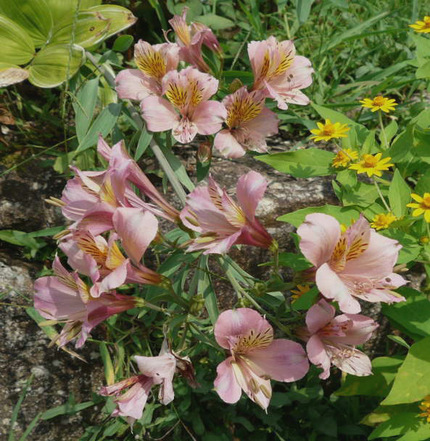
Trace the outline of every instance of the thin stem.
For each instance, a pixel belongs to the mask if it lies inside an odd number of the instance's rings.
[[[427,236],[430,240],[430,225],[424,218],[425,225],[426,223]]]
[[[384,142],[384,148],[387,149],[388,149],[388,139],[386,135],[385,129],[382,118],[382,114],[381,111],[378,111],[379,121],[381,127],[381,131],[383,136]]]
[[[374,183],[380,198],[382,201],[385,207],[390,214],[392,210],[391,209],[387,203],[384,197],[376,180],[373,180]]]

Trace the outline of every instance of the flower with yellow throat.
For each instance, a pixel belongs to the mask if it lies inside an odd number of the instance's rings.
[[[409,25],[415,32],[422,33],[430,33],[430,16],[424,16],[423,21],[419,20],[414,23]]]
[[[338,122],[332,123],[330,119],[326,119],[324,124],[319,122],[317,124],[318,128],[310,131],[315,135],[310,138],[316,141],[328,141],[334,138],[344,138],[348,136],[346,133],[350,130],[347,124],[342,124]]]
[[[372,112],[377,112],[375,111],[381,110],[386,113],[388,113],[393,110],[395,110],[395,106],[398,105],[394,99],[390,99],[382,96],[377,96],[371,99],[365,98],[359,102],[362,103],[362,107],[366,108],[370,108]]]
[[[420,216],[424,213],[424,218],[427,223],[430,223],[430,193],[424,193],[424,195],[420,196],[417,194],[411,194],[412,200],[413,198],[417,203],[411,203],[407,204],[407,207],[414,208],[414,211],[412,212],[412,216],[416,217]]]
[[[389,163],[392,157],[388,157],[381,159],[382,153],[375,154],[377,155],[365,154],[363,155],[358,163],[350,165],[348,169],[356,170],[358,174],[362,173],[366,173],[369,178],[374,175],[378,176],[382,176],[382,171],[385,171],[395,164]]]

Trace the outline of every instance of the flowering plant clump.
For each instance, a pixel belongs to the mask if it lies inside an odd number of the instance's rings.
[[[429,440],[429,366],[430,322],[429,281],[421,293],[408,277],[417,263],[422,273],[430,276],[430,111],[421,103],[414,103],[413,117],[404,118],[398,110],[408,109],[407,94],[386,86],[386,70],[359,81],[347,103],[339,106],[323,94],[327,81],[342,81],[342,69],[322,80],[320,71],[327,61],[307,46],[306,40],[266,35],[256,16],[241,2],[244,16],[259,31],[236,35],[233,21],[215,14],[229,2],[214,2],[210,14],[206,2],[149,2],[164,28],[155,45],[145,36],[121,56],[111,54],[131,36],[122,36],[99,58],[87,52],[88,63],[70,86],[76,97],[76,148],[54,162],[69,177],[60,197],[46,200],[60,210],[68,224],[56,232],[57,252],[34,283],[34,318],[60,349],[80,358],[81,347],[100,347],[106,379],[94,392],[93,404],[103,403],[101,430],[90,428],[82,440],[159,438],[216,440],[243,439],[346,439],[364,435],[372,439],[404,435],[416,423]],[[359,419],[374,430],[344,424],[331,431],[324,408],[310,406],[315,400],[341,413],[348,397],[356,394],[371,399]],[[416,68],[416,83],[426,76],[423,36],[416,36],[417,60],[394,65],[393,71]],[[309,205],[295,186],[298,181],[313,189],[318,178],[331,203]],[[270,148],[272,136],[291,135],[291,142],[280,151]],[[321,45],[333,49],[359,34],[355,32]],[[418,33],[427,34],[428,16],[409,26]],[[285,35],[298,31],[306,14],[298,8],[298,22]],[[290,413],[297,416],[292,431],[285,420]],[[299,140],[287,132],[301,124]],[[232,53],[226,34],[236,46]],[[164,5],[173,15],[166,20]],[[129,67],[122,69],[124,57],[129,60]],[[346,107],[348,116],[336,109]],[[227,175],[226,164],[235,170]]]

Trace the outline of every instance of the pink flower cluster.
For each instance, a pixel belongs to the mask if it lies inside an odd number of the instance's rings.
[[[371,229],[368,221],[362,216],[344,232],[336,219],[331,216],[323,214],[311,214],[305,217],[305,222],[298,228],[297,232],[301,239],[300,248],[305,257],[314,265],[315,283],[324,298],[336,301],[344,314],[335,317],[335,308],[322,299],[310,308],[306,316],[306,328],[299,331],[301,338],[307,341],[307,350],[310,361],[324,370],[319,376],[325,380],[330,374],[331,363],[346,373],[363,376],[371,374],[371,364],[369,358],[354,347],[366,342],[378,325],[372,319],[356,313],[361,311],[359,300],[390,303],[404,301],[404,297],[392,290],[406,284],[406,279],[393,272],[401,245],[396,241],[385,237]]]
[[[306,105],[310,101],[301,91],[312,83],[312,69],[310,61],[304,57],[296,55],[293,41],[277,42],[275,38],[271,37],[264,41],[254,41],[248,44],[248,52],[254,77],[254,83],[249,91],[245,86],[224,98],[222,103],[211,99],[218,91],[219,81],[210,74],[210,69],[202,55],[202,45],[217,53],[221,53],[221,48],[214,34],[207,26],[198,23],[186,24],[186,8],[181,16],[175,16],[169,21],[176,34],[176,43],[165,43],[152,46],[144,41],[139,41],[135,46],[135,62],[138,69],[123,70],[116,78],[118,97],[139,101],[143,118],[148,129],[153,132],[171,131],[174,138],[180,143],[190,143],[197,134],[210,135],[216,134],[213,146],[227,158],[239,158],[249,150],[263,152],[267,150],[266,137],[278,133],[278,117],[265,106],[265,98],[274,99],[280,109],[287,110],[287,103]],[[190,66],[178,71],[180,61],[189,62]]]

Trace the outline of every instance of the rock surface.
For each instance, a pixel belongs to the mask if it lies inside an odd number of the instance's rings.
[[[97,346],[91,343],[80,353],[89,363],[85,363],[54,347],[48,348],[50,340],[26,312],[26,307],[32,304],[33,281],[36,274],[36,267],[12,259],[4,254],[0,254],[0,290],[2,302],[0,310],[0,370],[2,374],[0,380],[0,440],[6,440],[11,429],[12,411],[22,393],[28,379],[32,375],[33,379],[23,402],[13,429],[16,440],[20,437],[31,422],[39,413],[66,403],[72,396],[77,403],[91,400],[91,393],[96,391],[102,386],[103,374]],[[86,411],[73,415],[62,415],[46,421],[41,421],[27,439],[37,441],[47,441],[78,440],[90,418]]]

